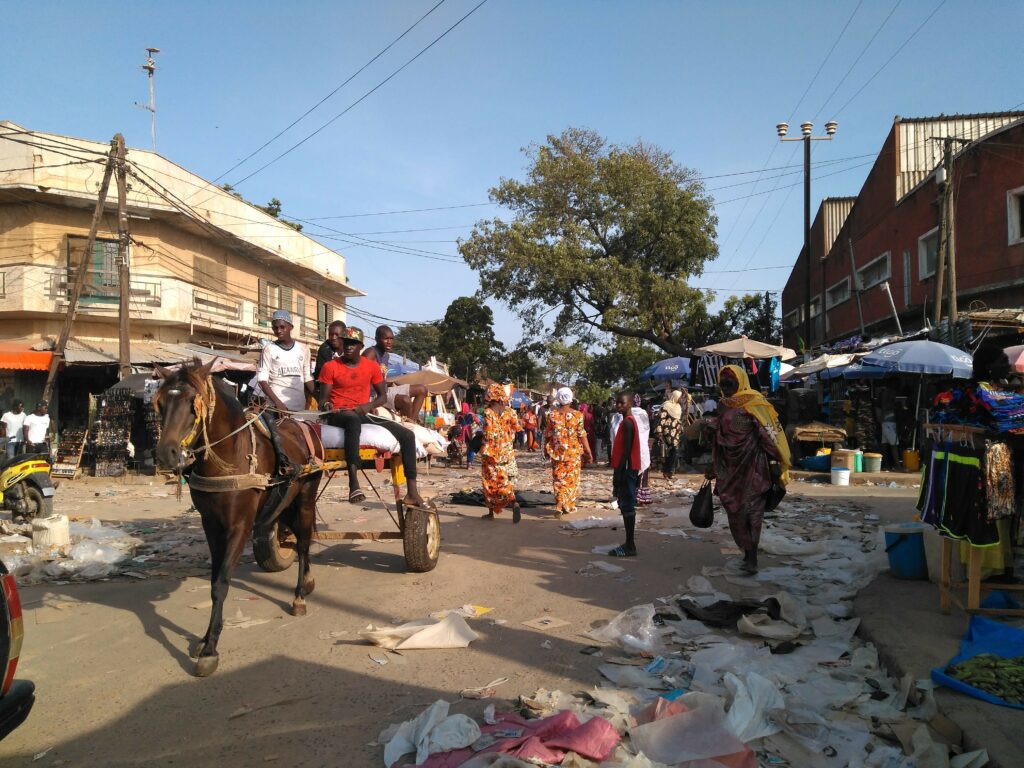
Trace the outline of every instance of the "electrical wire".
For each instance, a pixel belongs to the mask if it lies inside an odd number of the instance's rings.
[[[394,78],[428,51],[483,6],[489,0],[481,0],[478,4],[398,68],[372,88],[346,107],[346,108],[289,148],[252,172],[235,182],[232,186],[236,187],[249,180],[286,156],[328,127]]]
[[[287,126],[255,150],[231,167],[216,177],[213,181],[214,183],[230,173],[256,155],[283,135],[332,97],[386,53],[447,0],[440,0],[410,26],[335,88]]]

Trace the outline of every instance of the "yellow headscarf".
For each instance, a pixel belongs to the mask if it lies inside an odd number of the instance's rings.
[[[738,381],[739,388],[735,395],[722,398],[720,402],[728,408],[742,408],[755,418],[768,432],[777,446],[781,457],[782,472],[782,483],[788,483],[788,472],[791,465],[791,453],[783,430],[779,422],[776,410],[761,393],[754,390],[750,387],[748,376],[742,367],[734,365],[727,365],[720,370],[718,380],[720,387],[723,373],[728,369]]]

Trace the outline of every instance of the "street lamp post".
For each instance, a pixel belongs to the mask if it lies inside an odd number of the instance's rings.
[[[825,124],[826,136],[812,136],[813,125],[810,121],[801,124],[802,137],[786,138],[789,126],[785,121],[776,125],[777,131],[780,141],[804,141],[804,251],[806,258],[805,285],[806,289],[805,320],[806,351],[808,355],[812,345],[812,320],[811,315],[812,297],[810,239],[811,217],[810,190],[811,182],[811,141],[820,140],[831,140],[836,132],[838,125],[837,121],[829,121]],[[822,269],[821,313],[824,321],[825,303],[825,268],[823,262]],[[825,329],[823,324],[823,338]]]

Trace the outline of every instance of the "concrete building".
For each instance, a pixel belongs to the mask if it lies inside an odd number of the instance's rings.
[[[943,143],[932,139],[951,135],[971,142],[957,146],[953,166],[958,299],[961,312],[972,307],[1024,307],[1024,112],[896,119],[857,197],[823,199],[813,224],[811,244],[813,344],[834,343],[862,333],[872,336],[896,332],[893,308],[882,286],[887,283],[904,331],[921,329],[932,315],[942,189],[935,176],[942,162]],[[803,337],[806,255],[801,251],[782,293],[784,344],[799,347]]]
[[[270,315],[277,308],[289,309],[296,318],[295,336],[311,345],[320,342],[331,319],[345,319],[347,298],[364,295],[348,283],[344,256],[152,151],[127,150],[130,245],[130,330],[133,365],[142,366],[188,358],[191,343],[240,348],[270,336]],[[110,144],[27,130],[4,120],[0,124],[0,406],[15,394],[29,401],[37,398],[46,374],[26,371],[32,364],[28,349],[44,349],[59,333],[67,311],[74,266],[81,260]],[[95,392],[117,380],[119,294],[117,252],[116,184],[112,183],[95,245],[87,260],[89,274],[58,386],[61,406],[70,406],[68,388]]]

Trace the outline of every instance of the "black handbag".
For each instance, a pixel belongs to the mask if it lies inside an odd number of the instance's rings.
[[[771,484],[765,495],[765,511],[771,511],[775,509],[786,495],[786,488],[781,479],[781,466],[778,462],[772,461],[769,464],[769,470],[771,478]]]
[[[705,480],[695,497],[690,510],[689,517],[691,524],[698,528],[709,528],[713,523],[714,518],[713,503],[713,486],[710,478]]]

